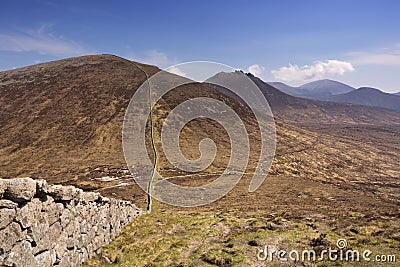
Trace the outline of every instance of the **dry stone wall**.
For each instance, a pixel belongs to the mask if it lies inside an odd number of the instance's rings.
[[[86,259],[99,252],[101,247],[109,242],[120,233],[122,227],[128,223],[143,212],[131,202],[104,197],[98,193],[86,192],[72,186],[48,185],[45,180],[34,180],[30,178],[17,178],[15,179],[0,179],[0,266],[78,266]]]

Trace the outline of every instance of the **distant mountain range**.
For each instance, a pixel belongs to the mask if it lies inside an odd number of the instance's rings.
[[[347,103],[368,106],[372,106],[385,108],[400,111],[400,92],[393,94],[383,92],[380,90],[375,88],[363,87],[357,89],[346,84],[331,80],[325,79],[307,83],[298,87],[293,87],[281,82],[270,82],[268,83],[281,91],[294,96],[312,99],[342,103]]]
[[[372,106],[376,106],[396,110],[400,111],[400,95],[391,94],[382,92],[378,89],[366,87],[362,87],[347,93],[335,95],[328,96],[323,99],[324,100],[336,102],[357,104],[361,105]]]
[[[320,80],[307,83],[298,87],[293,87],[285,84],[281,82],[270,82],[269,84],[282,91],[293,96],[315,99],[320,99],[327,96],[345,93],[352,91],[356,89],[346,84],[331,80],[327,79],[323,79],[325,80]]]

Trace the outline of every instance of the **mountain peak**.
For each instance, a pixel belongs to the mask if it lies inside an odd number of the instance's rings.
[[[318,80],[307,83],[300,86],[299,88],[301,88],[309,90],[322,90],[331,92],[332,94],[337,93],[335,94],[342,93],[354,90],[355,88],[352,87],[346,84],[342,83],[341,82],[328,79],[321,79],[323,80]],[[339,89],[340,92],[335,91],[334,93],[331,91]]]
[[[380,90],[376,88],[368,87],[361,87],[355,90],[360,92],[361,91],[373,93],[385,93]]]

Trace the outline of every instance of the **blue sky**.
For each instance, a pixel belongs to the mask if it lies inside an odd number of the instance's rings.
[[[292,85],[297,85],[317,79],[328,78],[339,80],[356,87],[363,86],[376,87],[388,92],[400,92],[400,1],[393,0],[359,1],[192,1],[64,1],[41,0],[17,1],[1,1],[0,6],[0,71],[67,57],[89,54],[109,53],[143,62],[154,64],[164,68],[181,62],[197,60],[207,60],[224,63],[233,67],[250,71],[267,81],[280,80]]]

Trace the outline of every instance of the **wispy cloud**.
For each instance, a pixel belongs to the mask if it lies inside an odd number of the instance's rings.
[[[400,43],[388,48],[376,50],[372,52],[367,52],[363,51],[355,52],[348,53],[349,58],[350,56],[351,62],[355,65],[377,65],[396,66],[400,66]]]
[[[32,51],[45,55],[51,55],[55,56],[66,55],[74,55],[87,54],[89,52],[76,42],[64,38],[49,31],[49,24],[44,24],[37,29],[29,29],[21,31],[17,33],[0,33],[0,50],[3,51],[23,52]]]
[[[265,69],[264,67],[257,64],[252,64],[254,65],[249,66],[247,71],[255,76],[260,77],[263,73]]]
[[[285,81],[307,81],[325,78],[336,75],[343,75],[344,73],[354,71],[354,67],[350,62],[335,60],[328,60],[326,61],[317,61],[310,65],[305,65],[301,67],[294,65],[290,64],[287,66],[282,67],[277,70],[272,70],[271,72],[275,79]]]
[[[400,66],[400,53],[399,55],[393,54],[380,54],[376,53],[360,52],[356,52],[351,54],[351,55],[355,58],[350,61],[355,65],[379,65]]]
[[[148,50],[150,51],[146,51],[143,55],[139,56],[132,52],[128,54],[127,58],[143,63],[149,64],[157,66],[161,68],[165,68],[178,63],[178,61],[174,58],[170,58],[166,53],[158,51],[159,50]]]
[[[167,68],[166,71],[177,75],[179,76],[186,77],[187,75],[186,73],[177,67],[175,66],[174,66]]]

